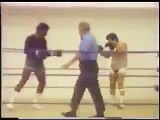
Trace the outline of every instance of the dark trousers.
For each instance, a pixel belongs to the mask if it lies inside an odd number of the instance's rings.
[[[18,84],[16,85],[15,90],[15,91],[20,92],[21,90],[22,89],[29,78],[32,72],[34,72],[35,76],[36,76],[39,83],[37,87],[37,93],[42,93],[46,84],[45,70],[33,70],[26,68],[24,68],[22,73],[22,77]]]
[[[98,66],[96,61],[83,61],[82,63],[81,61],[79,65],[81,73],[80,74],[78,79],[75,85],[73,95],[71,101],[71,108],[73,112],[76,112],[78,108],[78,104],[79,105],[84,93],[87,87],[88,91],[89,89],[89,94],[90,92],[92,98],[95,105],[96,110],[97,114],[102,115],[104,113],[105,107],[102,95],[101,94],[101,93],[97,78],[98,78],[98,70],[99,72]]]

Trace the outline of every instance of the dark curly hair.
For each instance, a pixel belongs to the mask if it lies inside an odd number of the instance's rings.
[[[49,25],[45,23],[39,23],[36,28],[38,30],[48,30],[49,29]]]
[[[106,36],[106,40],[112,40],[118,42],[119,42],[119,40],[116,34],[115,33],[111,33]]]

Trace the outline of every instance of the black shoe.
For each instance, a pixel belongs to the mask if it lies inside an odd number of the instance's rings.
[[[97,114],[91,117],[105,117],[104,114],[98,115],[100,114]]]
[[[75,113],[71,112],[63,112],[62,115],[66,117],[77,117]]]

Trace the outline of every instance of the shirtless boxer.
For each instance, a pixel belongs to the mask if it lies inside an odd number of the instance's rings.
[[[104,52],[100,52],[100,54],[106,58],[109,58],[111,55],[111,71],[109,75],[110,83],[110,94],[111,96],[115,96],[116,92],[116,84],[117,82],[118,86],[120,93],[120,99],[118,107],[121,108],[125,107],[124,106],[123,104],[123,100],[125,93],[123,83],[124,85],[124,78],[125,72],[127,65],[127,53],[123,53],[127,51],[127,44],[125,42],[119,41],[119,40],[116,34],[115,33],[111,33],[106,36],[106,40],[108,40],[108,41],[105,45],[105,47],[109,47],[111,51],[115,51],[110,54],[104,54]],[[103,49],[102,47],[101,50]]]

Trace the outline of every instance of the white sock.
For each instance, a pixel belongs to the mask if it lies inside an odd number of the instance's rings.
[[[39,110],[42,109],[42,106],[39,104],[38,103],[42,94],[38,93],[36,93],[36,95],[33,101],[35,103],[37,103],[32,105],[32,106],[37,109]]]
[[[120,104],[123,104],[124,95],[120,95]]]
[[[9,102],[12,102],[10,103],[14,102],[15,98],[19,93],[20,92],[14,91],[13,92],[9,100]]]
[[[39,102],[39,100],[42,94],[40,93],[36,93],[36,95],[33,101],[34,102]]]

